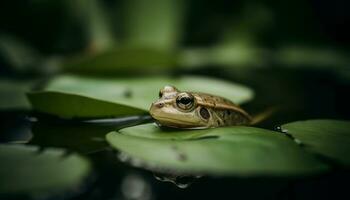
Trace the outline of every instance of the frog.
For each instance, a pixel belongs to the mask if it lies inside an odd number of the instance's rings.
[[[243,125],[248,125],[252,123],[252,117],[247,112],[231,101],[223,97],[205,93],[198,92],[180,91],[176,87],[169,85],[165,85],[159,92],[159,99],[152,103],[149,112],[154,120],[155,118],[157,125],[175,128],[188,129],[199,129],[220,127],[224,126]]]

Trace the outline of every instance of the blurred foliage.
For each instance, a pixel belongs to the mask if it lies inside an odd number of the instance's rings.
[[[131,0],[127,1],[123,1],[123,11],[122,11],[124,23],[123,22],[125,44],[123,45],[134,47],[144,47],[167,50],[175,49],[179,47],[183,30],[183,22],[185,18],[185,0],[176,0],[178,1],[170,0]]]
[[[8,36],[4,35],[0,35],[0,53],[1,59],[4,63],[4,64],[10,66],[14,72],[25,72],[29,70],[36,71],[35,67],[39,67],[37,66],[41,59],[42,59],[37,51],[31,47],[25,44],[24,41],[19,41],[21,40]]]
[[[50,148],[40,152],[39,147],[33,146],[0,144],[0,160],[7,162],[2,162],[0,170],[0,197],[4,197],[6,199],[15,196],[20,197],[41,198],[47,198],[55,195],[59,195],[63,192],[69,192],[71,193],[79,191],[79,189],[87,179],[89,174],[91,171],[91,166],[90,162],[80,155],[74,153],[66,154],[65,150],[61,149]]]
[[[0,79],[0,110],[4,111],[5,110],[9,111],[10,110],[30,110],[31,107],[29,103],[25,94],[26,92],[30,91],[36,82],[34,81],[17,81],[6,79]]]
[[[344,18],[337,18],[337,12],[344,12],[338,7],[332,7],[332,12],[318,14],[328,8],[323,3],[307,2],[300,0],[289,2],[288,6],[278,1],[258,1],[254,0],[229,2],[225,1],[216,1],[214,5],[209,1],[144,0],[140,1],[129,0],[111,1],[104,0],[72,1],[67,0],[56,2],[45,0],[31,0],[33,1],[3,2],[0,10],[2,22],[0,28],[1,37],[0,42],[0,62],[7,73],[28,73],[51,74],[60,71],[106,75],[133,74],[137,71],[154,74],[165,71],[178,72],[175,66],[185,69],[201,68],[205,66],[220,66],[228,68],[248,68],[277,66],[288,67],[310,67],[336,71],[342,73],[348,69],[348,41],[345,37],[335,38],[330,29],[333,28],[328,18],[341,20],[336,28],[345,31],[346,13]],[[16,16],[9,10],[17,10]],[[339,23],[334,21],[334,26]]]
[[[66,60],[62,67],[64,71],[73,73],[93,75],[105,75],[130,74],[132,69],[133,75],[150,74],[159,74],[167,72],[169,69],[173,69],[177,64],[178,60],[178,56],[176,52],[162,51],[153,49],[139,48],[140,49],[132,48],[116,48],[100,53],[94,54],[96,55],[79,56],[72,58]]]

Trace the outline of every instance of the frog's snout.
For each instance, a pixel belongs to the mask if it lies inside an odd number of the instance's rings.
[[[161,107],[162,109],[165,105],[164,103],[160,102],[154,102],[153,104],[152,102],[150,109],[150,113],[153,118],[157,118],[162,112],[162,111]]]

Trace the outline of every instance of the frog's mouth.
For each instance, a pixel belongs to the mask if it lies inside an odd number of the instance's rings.
[[[182,120],[178,118],[174,119],[176,118],[165,117],[161,117],[157,116],[159,117],[152,117],[155,119],[160,122],[164,122],[176,124],[182,124],[193,125],[193,123],[191,123],[191,121]]]
[[[175,119],[167,117],[159,117],[155,118],[158,124],[161,125],[169,127],[180,128],[195,128],[202,127],[202,125],[200,124],[189,121],[177,119]]]
[[[152,114],[151,112],[151,116],[161,125],[172,127],[181,128],[191,128],[203,126],[202,124],[194,119],[191,120],[191,117],[184,116],[182,117],[176,116],[172,116],[172,115],[167,113],[157,112],[156,114],[154,113]]]

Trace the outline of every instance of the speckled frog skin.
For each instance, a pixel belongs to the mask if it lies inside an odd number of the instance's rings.
[[[229,100],[221,97],[203,93],[191,92],[183,92],[172,86],[165,86],[159,93],[159,99],[151,105],[150,112],[151,116],[155,119],[159,125],[178,128],[208,128],[235,125],[246,125],[250,124],[252,120],[249,114]]]

